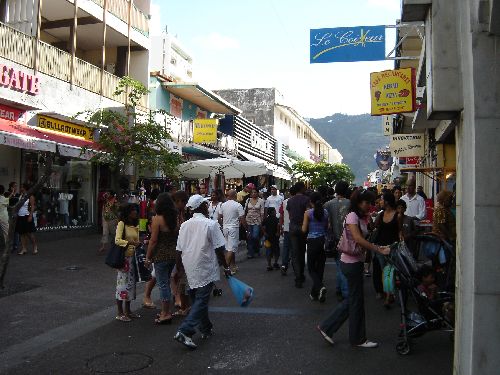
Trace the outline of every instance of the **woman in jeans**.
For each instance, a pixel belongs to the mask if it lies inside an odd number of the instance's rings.
[[[327,290],[323,284],[323,277],[326,259],[325,248],[325,238],[328,227],[328,213],[323,207],[321,193],[314,192],[310,198],[313,208],[305,211],[303,221],[302,230],[307,236],[307,261],[308,271],[313,283],[310,295],[312,301],[318,300],[322,303],[326,301],[326,294]]]
[[[260,242],[261,226],[264,216],[265,201],[259,197],[259,193],[255,188],[251,192],[250,198],[246,200],[245,208],[246,218],[246,222],[248,226],[248,258],[253,258],[257,254],[259,254],[260,248]]]
[[[146,256],[146,266],[154,262],[156,278],[160,291],[161,311],[155,320],[155,324],[170,324],[172,321],[172,316],[170,312],[170,302],[171,298],[170,279],[172,271],[175,265],[176,253],[176,246],[178,230],[177,219],[177,212],[173,201],[168,193],[161,193],[157,198],[155,207],[156,213],[152,220],[151,231],[151,237],[148,244],[148,248]]]
[[[385,255],[390,253],[390,247],[380,247],[369,242],[364,238],[368,233],[369,212],[370,204],[374,197],[371,192],[357,190],[352,194],[350,212],[346,218],[343,236],[346,236],[346,247],[344,251],[354,252],[358,248],[360,255],[350,255],[345,252],[341,253],[341,270],[347,279],[348,287],[348,298],[338,305],[328,317],[317,328],[325,340],[333,345],[333,334],[337,332],[346,320],[349,319],[349,340],[352,346],[367,348],[376,348],[378,344],[367,339],[366,335],[364,301],[363,283],[364,279],[363,275],[365,254],[366,250]]]

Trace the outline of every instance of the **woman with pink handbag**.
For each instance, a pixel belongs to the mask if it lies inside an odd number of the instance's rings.
[[[368,234],[369,210],[374,197],[373,193],[367,190],[363,191],[356,190],[352,195],[350,211],[345,220],[343,232],[338,245],[338,250],[341,255],[340,261],[341,265],[341,270],[347,279],[349,296],[340,303],[336,308],[317,328],[325,340],[330,344],[334,344],[333,336],[349,317],[349,340],[352,346],[364,348],[377,348],[378,344],[367,339],[366,334],[363,284],[364,278],[363,273],[366,250],[385,255],[390,253],[390,247],[380,247],[371,243],[365,239]]]

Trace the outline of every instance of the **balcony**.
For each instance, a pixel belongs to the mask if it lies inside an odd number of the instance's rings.
[[[131,27],[144,35],[149,36],[149,17],[145,14],[134,4],[132,4],[131,12],[130,17],[130,21]],[[108,11],[123,21],[128,24],[128,16],[129,2],[126,0],[108,0],[107,3]],[[91,0],[95,3],[104,8],[104,0]]]
[[[27,35],[1,23],[0,24],[0,56],[58,79],[74,84],[74,85],[127,105],[127,96],[123,94],[119,96],[114,95],[115,88],[117,87],[120,77],[114,75],[82,59],[75,57],[72,75],[71,62],[72,58],[71,54],[40,40],[37,41],[35,37]],[[147,108],[147,95],[140,100],[138,107]]]

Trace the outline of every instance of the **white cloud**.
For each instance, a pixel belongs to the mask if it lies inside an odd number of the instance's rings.
[[[223,35],[217,32],[213,32],[206,35],[195,37],[195,43],[204,48],[212,50],[218,50],[218,51],[230,49],[237,49],[241,46],[238,40],[232,37]]]
[[[393,11],[399,11],[400,9],[400,0],[367,0],[368,4],[369,5],[374,7],[387,9]]]
[[[151,3],[150,8],[151,17],[150,22],[150,35],[153,36],[160,36],[164,28],[163,27],[161,21],[161,8],[159,4],[155,3]]]

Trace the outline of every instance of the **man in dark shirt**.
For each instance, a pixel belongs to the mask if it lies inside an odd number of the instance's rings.
[[[289,211],[290,223],[290,239],[292,264],[295,276],[295,286],[298,288],[302,288],[305,280],[304,272],[305,264],[306,240],[306,236],[301,230],[305,211],[310,207],[310,199],[304,194],[306,190],[305,184],[299,181],[295,185],[296,195],[289,199],[287,205],[287,210]]]

